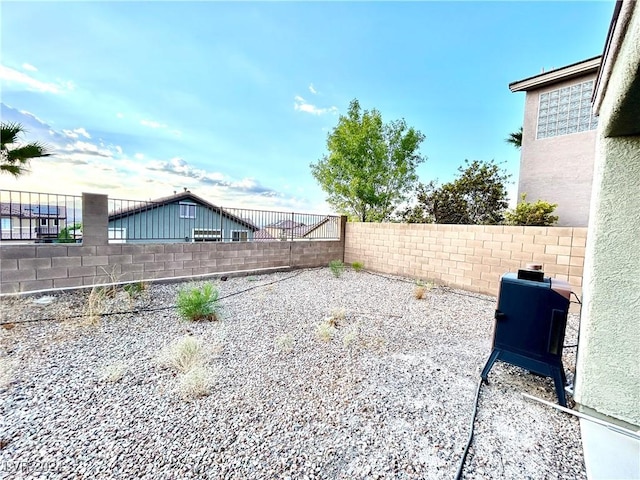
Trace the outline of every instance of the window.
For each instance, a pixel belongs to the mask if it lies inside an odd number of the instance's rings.
[[[576,85],[564,87],[559,89],[543,93],[539,96],[538,122],[536,139],[538,139],[587,131],[597,128],[597,117],[591,114],[591,99],[593,91],[594,81],[590,80]]]
[[[196,217],[196,204],[186,203],[181,203],[179,204],[180,208],[180,218],[184,218],[195,219]]]
[[[9,218],[1,218],[0,230],[5,231],[10,231],[11,229],[11,219]]]
[[[201,229],[192,229],[192,238],[194,242],[220,242],[222,239],[222,234],[221,230]]]
[[[47,225],[54,226],[58,226],[58,218],[54,219],[40,218],[40,226],[49,226]]]
[[[234,242],[247,241],[248,239],[248,232],[245,230],[239,231],[241,230],[236,230],[231,232],[232,236],[232,241]]]

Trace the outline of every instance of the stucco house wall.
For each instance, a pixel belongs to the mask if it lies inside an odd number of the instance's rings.
[[[586,227],[588,223],[595,151],[596,129],[541,138],[537,137],[540,96],[545,93],[591,81],[595,83],[598,57],[574,65],[561,68],[510,84],[511,90],[515,92],[526,91],[520,166],[518,186],[518,202],[523,193],[527,193],[527,201],[545,200],[558,205],[556,212],[559,218],[556,226]]]
[[[600,117],[598,129],[592,200],[583,281],[583,304],[577,365],[575,399],[582,407],[640,427],[640,141],[640,10],[635,2],[626,1],[620,4],[621,10],[605,49],[606,54],[599,79],[594,106]]]

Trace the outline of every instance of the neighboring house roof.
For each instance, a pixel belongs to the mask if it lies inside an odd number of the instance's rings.
[[[30,204],[10,203],[4,202],[0,204],[0,215],[7,216],[15,216],[23,218],[66,218],[66,207],[62,206],[48,205],[36,205]]]
[[[277,228],[290,230],[291,229],[299,227],[304,226],[304,224],[299,222],[297,222],[290,220],[281,220],[270,225],[266,225],[265,228]]]
[[[599,69],[602,56],[597,56],[592,58],[559,68],[517,81],[510,83],[509,86],[511,92],[528,91],[537,89],[576,77],[596,72]]]
[[[109,221],[120,219],[126,217],[142,212],[146,212],[157,208],[161,208],[167,205],[187,200],[203,206],[216,212],[220,212],[221,208],[188,191],[186,191],[166,197],[162,197],[148,202],[137,202],[131,207],[118,210],[109,214]],[[249,221],[234,215],[222,209],[223,216],[254,231],[259,229]]]
[[[255,232],[253,239],[255,241],[269,241],[278,240],[278,239],[274,237],[266,230],[262,229]]]
[[[306,225],[300,224],[299,226],[292,229],[294,237],[305,237],[315,230],[324,225],[329,221],[330,217],[328,216],[320,221],[312,225]]]

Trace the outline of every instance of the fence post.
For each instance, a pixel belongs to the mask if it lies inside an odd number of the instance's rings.
[[[344,263],[345,259],[346,239],[346,230],[347,216],[342,215],[340,218],[339,241],[341,242],[342,250],[342,260]]]
[[[86,193],[82,193],[82,217],[83,245],[95,246],[108,244],[108,195]]]

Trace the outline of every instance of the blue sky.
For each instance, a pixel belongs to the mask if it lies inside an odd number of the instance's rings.
[[[291,210],[327,213],[331,211],[308,166],[326,154],[326,136],[355,97],[364,109],[378,109],[386,121],[402,118],[426,135],[420,151],[429,159],[418,168],[421,181],[451,181],[465,158],[503,162],[516,181],[520,154],[503,139],[522,124],[524,95],[510,93],[508,83],[601,54],[615,2],[248,2],[2,2],[0,75],[3,121],[20,121],[29,132],[28,138],[46,141],[56,153],[54,157],[32,163],[32,172],[16,180],[3,175],[3,189],[78,194],[82,192],[107,193],[114,198],[145,199],[160,197],[185,188],[217,204],[233,207]]]

